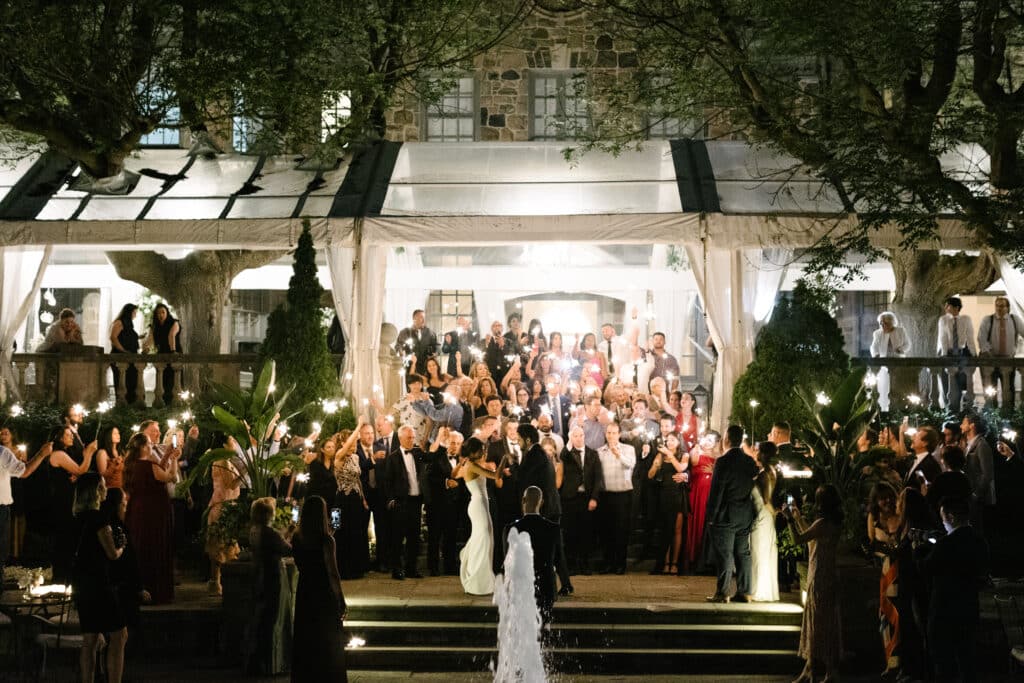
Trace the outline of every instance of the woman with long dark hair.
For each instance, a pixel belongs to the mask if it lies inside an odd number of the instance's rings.
[[[166,465],[162,465],[153,453],[147,435],[143,433],[137,433],[130,439],[125,460],[124,485],[129,497],[126,522],[132,544],[137,550],[140,571],[145,588],[149,591],[155,604],[165,604],[174,600],[173,568],[173,518],[171,502],[166,484],[177,481],[178,457],[167,457]]]
[[[809,543],[807,594],[801,628],[799,655],[806,660],[805,668],[796,680],[800,683],[833,680],[837,672],[841,653],[841,624],[837,596],[840,590],[836,565],[836,556],[844,518],[841,499],[834,485],[824,485],[817,488],[815,500],[819,516],[809,526],[803,519],[798,508],[786,505],[785,514],[791,526],[796,543]]]
[[[138,308],[135,304],[127,303],[122,308],[112,323],[109,337],[111,344],[111,354],[138,354],[140,347],[139,336],[134,327],[134,321]],[[125,399],[129,405],[136,403],[139,397],[137,393],[139,373],[137,368],[133,363],[128,365],[124,371],[125,393]],[[115,364],[111,364],[116,395],[120,387],[122,372]]]
[[[80,654],[80,674],[82,683],[93,683],[100,636],[105,635],[107,642],[106,658],[107,681],[119,683],[123,674],[124,652],[127,636],[126,621],[116,594],[111,576],[110,563],[121,557],[123,550],[117,547],[110,522],[99,508],[107,492],[102,478],[97,472],[86,472],[76,480],[74,494],[74,525],[75,549],[71,575],[72,593],[75,606],[78,613],[83,642]]]
[[[166,303],[158,303],[153,311],[149,336],[146,346],[154,345],[158,354],[173,354],[182,352],[180,341],[180,323],[173,317]],[[175,383],[175,372],[171,364],[167,364],[162,371],[162,396],[165,405],[169,405],[173,402]]]
[[[99,448],[95,455],[96,469],[103,478],[108,489],[123,489],[124,460],[120,445],[121,439],[119,428],[115,426],[111,426],[99,435]]]
[[[50,468],[48,475],[50,486],[49,498],[51,529],[53,548],[53,572],[55,581],[65,582],[69,576],[74,550],[75,539],[72,534],[73,506],[76,479],[88,472],[95,471],[93,457],[97,447],[96,441],[92,442],[82,450],[76,447],[77,434],[71,426],[60,426],[55,431],[52,442],[52,451],[49,461]]]
[[[348,681],[344,654],[343,623],[347,609],[336,560],[335,543],[330,531],[325,500],[318,496],[308,496],[303,503],[298,530],[293,538],[292,549],[299,576],[295,599],[295,607],[291,680],[296,683],[306,683],[312,681]]]
[[[667,565],[668,574],[679,574],[679,559],[686,520],[690,513],[689,487],[687,470],[690,463],[690,456],[681,446],[679,437],[673,432],[668,434],[663,445],[659,447],[646,476],[651,480],[661,480],[658,489],[658,513],[656,523],[656,554],[652,574],[663,574]]]

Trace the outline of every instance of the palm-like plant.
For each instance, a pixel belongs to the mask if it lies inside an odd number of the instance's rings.
[[[808,463],[818,483],[835,485],[842,499],[847,522],[846,526],[848,539],[860,528],[860,514],[862,474],[861,464],[851,457],[855,450],[857,440],[873,418],[873,405],[864,389],[865,367],[859,367],[850,372],[831,397],[821,392],[813,394],[805,388],[796,391],[812,418],[798,428],[798,432],[809,448]]]
[[[225,385],[214,385],[212,389],[213,404],[211,412],[226,434],[234,438],[240,446],[239,451],[222,446],[209,449],[200,459],[189,478],[189,484],[197,478],[208,476],[212,466],[218,462],[236,459],[248,483],[251,496],[255,498],[270,495],[272,482],[288,468],[304,470],[305,462],[297,455],[281,452],[270,454],[270,436],[281,422],[280,412],[291,394],[291,387],[279,393],[274,385],[275,366],[272,360],[264,364],[253,390],[236,389]]]

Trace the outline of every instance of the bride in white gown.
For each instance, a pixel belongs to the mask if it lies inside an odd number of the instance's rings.
[[[776,449],[775,444],[767,442],[757,444],[756,453],[762,469],[756,479],[752,494],[757,514],[750,533],[752,583],[751,588],[751,598],[756,601],[779,601],[778,578],[778,555],[775,525],[775,512],[772,506],[772,498],[776,481],[776,474],[771,462],[775,459]]]
[[[488,502],[486,479],[497,479],[497,473],[481,465],[481,459],[485,453],[484,443],[476,438],[470,438],[463,447],[462,456],[457,472],[452,476],[463,478],[471,495],[467,513],[471,523],[471,536],[460,553],[460,579],[465,592],[474,595],[486,595],[494,592],[495,577],[492,567],[493,532]]]

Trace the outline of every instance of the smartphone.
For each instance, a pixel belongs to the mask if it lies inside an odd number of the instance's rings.
[[[178,437],[176,432],[172,436],[172,448],[177,448],[178,446]]]
[[[332,508],[330,514],[330,523],[332,528],[336,530],[340,527],[341,519],[341,512],[340,508]]]
[[[790,495],[788,495],[786,501],[787,499],[787,505],[793,505],[795,501],[794,496]]]
[[[294,506],[291,511],[291,519],[293,523],[299,523],[299,518],[300,510],[298,506]]]

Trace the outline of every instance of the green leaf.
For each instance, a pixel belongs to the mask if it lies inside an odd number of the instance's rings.
[[[275,362],[272,360],[265,362],[262,369],[258,380],[253,390],[252,403],[250,404],[255,413],[256,405],[261,405],[266,402],[268,395],[268,391],[273,381],[275,370]]]

